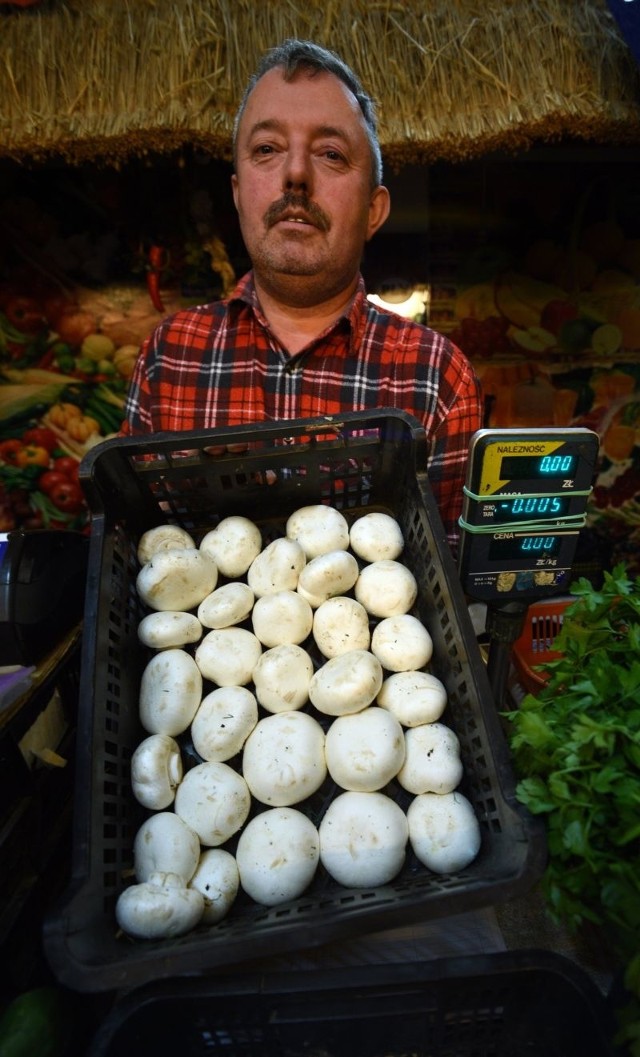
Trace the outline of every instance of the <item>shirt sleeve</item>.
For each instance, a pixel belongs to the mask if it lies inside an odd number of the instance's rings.
[[[154,332],[143,341],[129,384],[125,405],[125,419],[120,432],[124,435],[135,435],[152,432],[153,428],[149,382],[148,377],[148,364],[152,356],[152,345],[154,341]]]
[[[482,427],[483,407],[480,383],[470,363],[457,347],[449,343],[449,358],[443,365],[438,396],[438,413],[429,437],[428,473],[430,484],[440,511],[447,537],[453,553],[457,554],[460,531],[458,521],[462,510],[463,494],[472,435]]]

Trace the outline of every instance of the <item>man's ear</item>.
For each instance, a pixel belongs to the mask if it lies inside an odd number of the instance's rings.
[[[382,185],[378,185],[372,193],[369,205],[369,217],[366,237],[368,241],[384,223],[389,216],[390,208],[390,195],[388,189]]]
[[[238,181],[237,176],[234,172],[231,176],[231,184],[232,192],[234,203],[237,211],[238,207]]]

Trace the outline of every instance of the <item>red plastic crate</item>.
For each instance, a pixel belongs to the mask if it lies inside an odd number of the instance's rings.
[[[554,648],[555,639],[561,630],[566,610],[576,599],[572,596],[560,598],[545,599],[531,604],[526,615],[523,631],[513,647],[512,659],[523,689],[535,695],[545,684],[548,678],[546,673],[535,671],[535,666],[561,657],[561,652]]]

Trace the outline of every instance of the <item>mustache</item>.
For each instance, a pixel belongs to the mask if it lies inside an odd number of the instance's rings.
[[[271,227],[292,210],[297,210],[304,214],[311,222],[315,226],[322,231],[328,231],[330,227],[330,220],[321,208],[314,203],[305,195],[296,194],[292,192],[285,192],[282,197],[272,204],[267,210],[264,216],[264,221],[267,228]]]

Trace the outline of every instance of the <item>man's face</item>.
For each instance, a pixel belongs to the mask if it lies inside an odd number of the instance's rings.
[[[283,303],[301,306],[317,305],[351,288],[359,268],[363,246],[389,215],[388,192],[382,187],[371,190],[372,159],[363,116],[354,95],[333,74],[301,71],[290,81],[285,81],[280,67],[265,73],[251,93],[238,129],[236,170],[231,183],[246,247],[252,261],[258,286]]]

